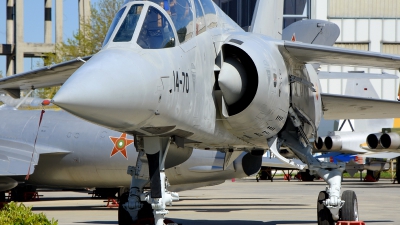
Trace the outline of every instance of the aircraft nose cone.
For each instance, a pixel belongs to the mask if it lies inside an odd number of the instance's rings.
[[[136,53],[127,51],[113,49],[115,50],[105,50],[98,53],[77,70],[62,86],[53,99],[54,104],[77,116],[100,125],[123,131],[128,130],[135,126],[136,124],[154,114],[151,110],[158,100],[156,96],[152,102],[152,93],[154,96],[154,89],[148,86],[153,82],[151,74],[157,74],[149,64]]]

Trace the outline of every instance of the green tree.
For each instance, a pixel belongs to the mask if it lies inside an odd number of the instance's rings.
[[[74,58],[92,55],[100,51],[105,37],[115,15],[122,6],[123,4],[123,0],[102,0],[95,4],[91,4],[91,17],[81,25],[81,29],[74,32],[72,38],[68,38],[65,42],[57,44],[55,48],[55,53],[48,53],[43,59],[43,65],[45,66],[55,64],[74,59]],[[37,89],[37,95],[42,98],[52,98],[60,87],[53,87],[49,88]]]
[[[0,73],[0,78],[3,78],[3,75],[1,70]]]
[[[53,219],[49,220],[46,216],[46,215],[42,213],[36,214],[31,211],[32,207],[27,207],[22,203],[18,204],[14,202],[10,202],[10,203],[4,205],[4,208],[0,210],[0,223],[4,225],[57,225],[58,221]]]

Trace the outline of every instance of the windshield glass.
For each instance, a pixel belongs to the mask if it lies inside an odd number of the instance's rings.
[[[195,4],[196,12],[196,35],[198,35],[206,31],[206,24],[204,16],[203,10],[199,2],[199,0],[194,0]]]
[[[193,23],[193,16],[192,7],[189,0],[170,0],[170,14],[173,22],[177,31],[179,40],[182,44],[183,43],[187,41],[193,37],[194,24]]]
[[[132,38],[134,32],[141,12],[143,8],[143,4],[139,4],[141,5],[133,5],[129,10],[123,22],[113,40],[115,42],[129,42]]]
[[[139,35],[137,42],[137,44],[143,48],[148,49],[155,49],[166,48],[175,46],[175,40],[173,31],[168,21],[164,15],[158,10],[154,7],[150,6],[148,10]]]
[[[117,24],[122,16],[122,15],[124,12],[126,7],[124,7],[119,11],[118,12],[114,18],[110,27],[106,35],[105,39],[103,43],[103,46],[107,44]]]
[[[207,27],[210,29],[216,27],[217,27],[217,18],[216,13],[212,0],[200,0],[202,6],[204,10],[205,15],[207,24]]]
[[[192,38],[194,34],[194,20],[193,9],[190,3],[190,0],[148,0],[155,3],[163,8],[167,12],[166,14],[171,17],[171,19],[176,29],[178,34],[178,38],[181,43],[185,42]]]

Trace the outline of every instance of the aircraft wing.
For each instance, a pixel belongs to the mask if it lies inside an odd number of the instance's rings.
[[[53,86],[57,86],[61,85],[86,61],[92,57],[90,56],[81,58],[77,58],[72,60],[57,64],[18,74],[4,78],[0,79],[0,92],[4,91],[11,96],[15,98],[19,98],[20,90],[33,89]]]
[[[316,63],[332,65],[344,65],[353,66],[372,67],[398,70],[400,67],[400,56],[395,55],[383,54],[378,52],[362,51],[328,46],[308,44],[299,42],[284,41],[283,45],[278,47],[282,54],[290,57],[302,63]]]
[[[32,154],[34,148],[30,145],[19,143],[12,142],[8,141],[1,141],[0,150],[0,176],[11,176],[22,175],[33,174],[35,165],[37,165],[39,156],[36,152]]]
[[[324,115],[324,119],[332,120],[335,119],[365,119],[396,118],[400,116],[400,102],[387,100],[366,98],[357,97],[342,95],[338,95],[323,93],[321,93]]]

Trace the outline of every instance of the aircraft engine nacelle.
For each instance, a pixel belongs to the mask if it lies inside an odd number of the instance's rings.
[[[318,137],[317,141],[314,142],[314,145],[316,149],[321,150],[327,150],[326,146],[325,145],[325,138],[327,137]]]
[[[175,168],[169,169],[171,170],[166,170],[166,174],[171,185],[176,185],[192,183],[197,183],[217,181],[225,180],[233,178],[240,178],[249,176],[258,172],[261,167],[262,161],[262,155],[253,155],[250,153],[242,153],[238,158],[234,160],[233,165],[224,170],[223,169],[223,165],[224,159],[219,157],[215,157],[214,165],[204,165],[201,158],[193,158],[189,159],[189,163],[182,164]]]
[[[342,141],[341,136],[329,136],[325,138],[324,143],[325,146],[327,150],[341,150],[342,148]]]
[[[379,142],[381,146],[385,149],[400,149],[400,135],[397,133],[392,132],[390,133],[385,133],[381,135]]]
[[[382,135],[382,133],[372,133],[374,134],[369,134],[367,137],[366,141],[369,148],[374,149],[380,149],[384,148],[380,145],[380,139]]]
[[[242,176],[244,175],[248,176],[252,175],[256,173],[260,170],[262,163],[262,155],[260,156],[250,154],[252,153],[248,153],[241,157],[240,159],[240,157],[234,162],[235,164],[236,172],[240,174],[239,176],[236,177]]]
[[[318,136],[318,140],[315,142],[314,143],[315,148],[318,150],[335,150],[337,151],[342,149],[342,143],[341,136],[337,136],[339,135],[335,136],[319,137]]]
[[[15,180],[11,178],[7,177],[0,177],[0,191],[5,191],[10,190],[18,185],[18,182]]]
[[[335,131],[330,134],[330,136],[324,137],[319,137],[318,142],[314,144],[317,150],[326,151],[334,151],[346,153],[363,153],[367,152],[361,148],[359,144],[365,143],[365,138],[367,135],[367,133],[363,133],[345,132]]]
[[[178,165],[183,163],[189,159],[192,154],[193,150],[193,148],[186,147],[182,148],[178,148],[176,145],[172,144],[171,144],[168,150],[168,151],[165,162],[165,168],[171,168]]]
[[[226,127],[244,138],[252,138],[253,141],[256,137],[264,140],[278,133],[284,125],[287,118],[289,103],[289,88],[288,75],[285,63],[280,53],[274,43],[264,41],[261,37],[238,35],[230,35],[221,48],[221,64],[220,71],[218,75],[218,85],[216,95],[220,107],[221,113],[225,119],[224,123]],[[246,126],[246,130],[242,129]]]

